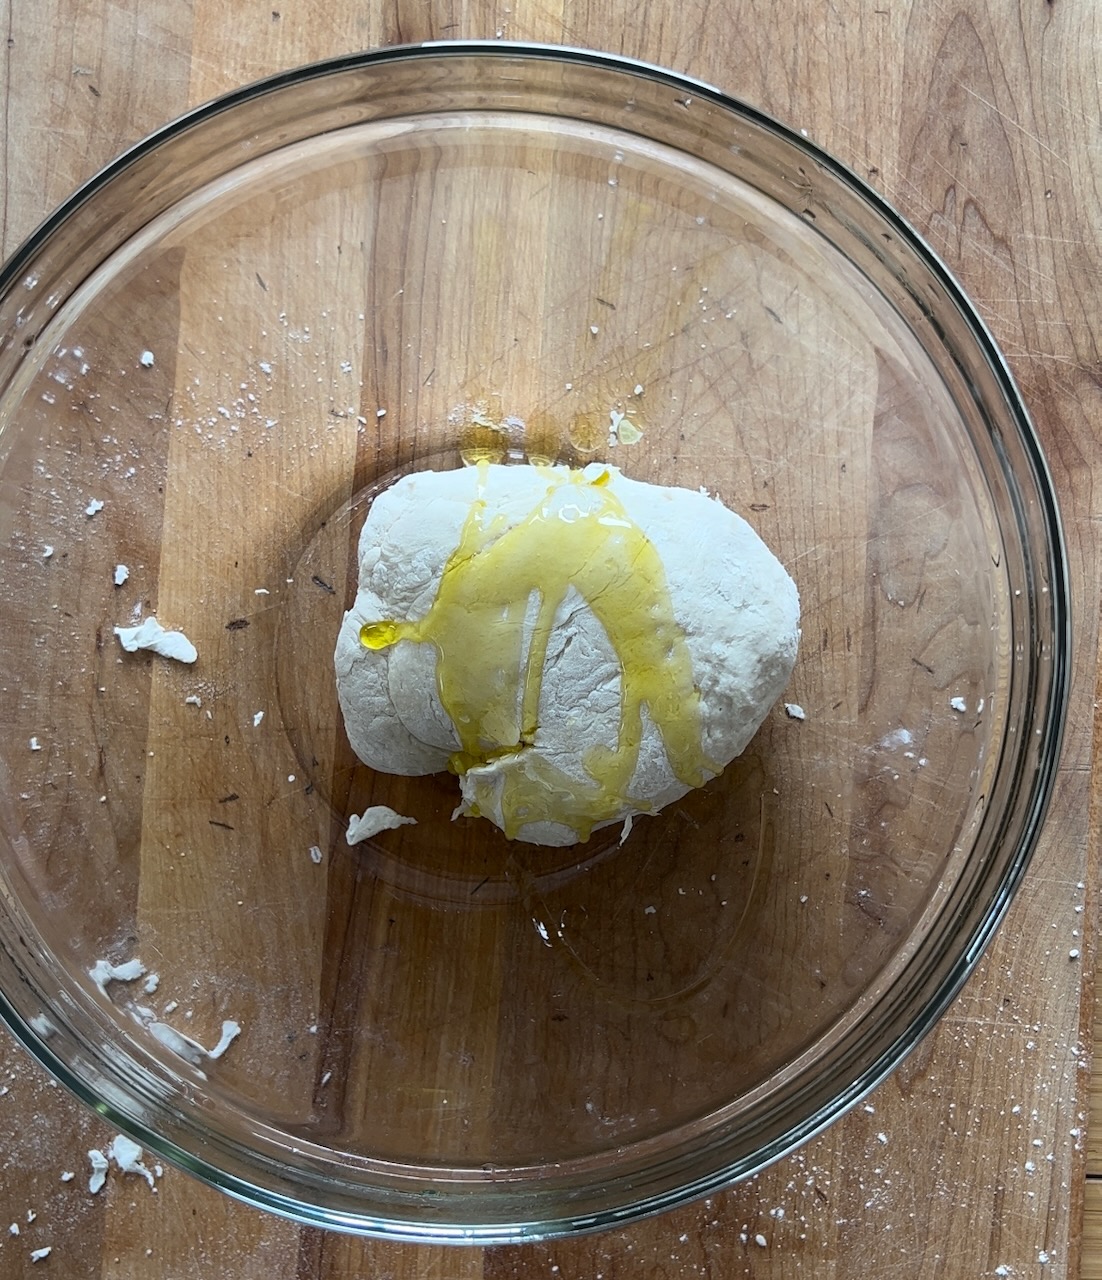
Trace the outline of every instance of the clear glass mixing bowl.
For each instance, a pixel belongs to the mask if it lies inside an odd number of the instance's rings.
[[[283,74],[201,108],[130,151],[70,199],[9,262],[0,278],[0,594],[6,649],[0,703],[0,991],[10,1028],[62,1081],[148,1147],[245,1200],[311,1223],[413,1239],[498,1241],[598,1228],[677,1203],[759,1170],[828,1124],[888,1073],[934,1023],[976,962],[1026,867],[1053,779],[1068,680],[1067,586],[1057,510],[1038,443],[1002,358],[956,283],[906,224],[860,181],[800,136],[717,92],[661,70],[585,52],[491,44],[392,49]],[[613,461],[632,477],[712,491],[749,518],[797,580],[803,603],[803,647],[787,697],[806,718],[775,709],[743,758],[666,813],[563,851],[516,846],[479,821],[451,822],[455,780],[374,775],[350,755],[336,705],[330,653],[355,584],[355,538],[373,494],[401,473],[471,459]],[[197,644],[194,667],[120,649],[112,629],[153,613]],[[368,803],[387,803],[419,823],[349,848],[345,820]],[[113,980],[98,963],[137,960],[147,973]],[[206,1055],[228,1019],[242,1028],[222,1057]],[[642,435],[609,440],[618,413]]]

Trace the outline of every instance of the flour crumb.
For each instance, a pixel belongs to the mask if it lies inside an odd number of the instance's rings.
[[[30,1020],[29,1025],[44,1039],[48,1039],[52,1037],[55,1032],[55,1027],[47,1016],[43,1012],[33,1016]]]
[[[625,818],[619,842],[620,847],[624,844],[630,834],[633,827],[634,819],[634,815],[630,814]]]
[[[253,714],[253,726],[258,727],[264,718],[265,712],[261,710]]]
[[[44,544],[42,552],[42,556],[44,560],[47,560],[53,556],[55,548],[49,544]]]
[[[194,663],[198,656],[195,647],[182,632],[164,629],[154,616],[149,616],[136,627],[115,627],[114,632],[124,650],[132,653],[141,650],[148,650],[186,664]]]
[[[175,1054],[195,1066],[199,1066],[206,1057],[206,1049],[195,1040],[179,1032],[169,1024],[159,1021],[152,1021],[147,1024],[150,1032],[158,1042]]]
[[[950,699],[949,704],[952,709],[958,713],[963,714],[967,712],[967,705],[965,699],[959,696],[955,696]]]
[[[767,1247],[768,1242],[766,1238],[763,1234],[759,1233],[754,1236],[754,1241],[756,1245],[762,1248]]]
[[[346,836],[347,844],[353,845],[386,830],[396,829],[404,825],[416,825],[417,819],[401,815],[386,805],[369,807],[362,815],[350,814]]]
[[[20,1228],[18,1223],[13,1221],[9,1227],[9,1234],[13,1236],[19,1236],[20,1232]]]
[[[159,986],[160,980],[158,972],[152,972],[147,975],[143,985],[143,989],[146,994],[151,994],[155,993]]]
[[[92,499],[85,508],[85,515],[91,518],[104,508],[104,502],[98,499]]]
[[[141,1147],[131,1139],[121,1134],[114,1138],[108,1150],[108,1154],[121,1172],[138,1174],[146,1180],[151,1189],[155,1189],[155,1182],[153,1174],[141,1161],[143,1152]]]
[[[30,1259],[33,1264],[46,1259],[52,1253],[52,1247],[46,1246],[41,1248],[33,1250],[30,1255]]]
[[[323,859],[322,851],[318,845],[312,845],[309,850],[309,855],[312,862],[316,865],[321,863]]]
[[[33,752],[37,752],[43,749],[36,736],[32,736],[29,741],[29,749]]]
[[[236,1038],[240,1035],[241,1029],[239,1024],[234,1020],[225,1020],[222,1024],[222,1033],[218,1042],[208,1053],[209,1059],[216,1060],[221,1057]]]
[[[130,575],[130,571],[125,564],[120,563],[115,566],[113,577],[113,582],[116,587],[120,587],[126,582]]]
[[[184,698],[185,705],[191,705],[201,709],[202,706],[202,701],[200,695],[192,694]]]
[[[97,1194],[105,1184],[109,1163],[103,1152],[96,1148],[87,1152],[92,1170],[89,1180],[88,1189],[91,1194]]]
[[[155,363],[155,357],[152,351],[147,349],[142,351],[139,360],[140,364],[145,368],[152,368]]]
[[[105,959],[97,960],[88,973],[103,996],[108,997],[107,984],[112,981],[128,983],[135,981],[145,975],[146,968],[139,958],[134,958],[120,965],[116,965]]]
[[[67,1183],[73,1181],[75,1177],[75,1173],[72,1171],[63,1171],[60,1176],[60,1182]]]
[[[789,718],[800,721],[806,720],[806,714],[801,705],[794,703],[785,703],[784,706],[785,711]]]

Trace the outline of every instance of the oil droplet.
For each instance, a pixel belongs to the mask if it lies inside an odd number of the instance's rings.
[[[462,461],[469,466],[487,462],[500,462],[505,458],[508,445],[507,437],[499,426],[483,419],[477,419],[464,424],[459,433],[459,450]]]
[[[575,417],[568,434],[570,442],[580,454],[592,454],[604,445],[608,434],[607,422],[594,414],[581,414]]]
[[[381,621],[373,623],[367,623],[360,629],[360,642],[366,648],[373,650],[382,650],[396,643],[400,636],[398,624],[390,621]]]
[[[550,466],[558,461],[563,441],[560,427],[548,414],[538,412],[528,416],[523,435],[525,451],[528,461],[534,466]]]

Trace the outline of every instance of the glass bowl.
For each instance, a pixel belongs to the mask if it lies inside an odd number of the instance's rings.
[[[282,74],[200,108],[137,146],[80,190],[12,257],[0,278],[0,588],[6,639],[0,754],[0,991],[7,1024],[56,1076],[139,1142],[241,1199],[308,1223],[408,1239],[493,1242],[595,1229],[668,1207],[758,1171],[834,1120],[888,1073],[931,1027],[975,964],[1025,870],[1051,788],[1067,692],[1068,619],[1064,553],[1051,482],[1025,410],[991,338],[943,265],[877,194],[802,137],[712,89],[658,69],[586,52],[495,44],[390,49]],[[631,477],[713,492],[749,519],[798,581],[803,645],[786,699],[726,773],[657,816],[556,851],[518,845],[479,820],[452,821],[455,779],[376,775],[351,756],[337,708],[330,655],[355,587],[355,539],[373,495],[403,473],[484,459],[614,463]],[[123,650],[113,632],[152,614],[196,644],[195,664]],[[418,819],[349,848],[346,821],[374,803]]]

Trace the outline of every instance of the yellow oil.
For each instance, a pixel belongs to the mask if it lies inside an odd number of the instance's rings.
[[[459,437],[459,449],[462,460],[467,465],[476,465],[480,463],[497,463],[503,461],[507,453],[508,439],[501,427],[480,416],[476,416],[462,428]]]
[[[523,440],[525,453],[529,464],[536,466],[551,466],[559,459],[563,446],[563,433],[557,421],[548,414],[536,411],[526,417]]]
[[[522,753],[536,735],[545,658],[555,615],[570,586],[577,590],[600,622],[619,661],[621,681],[620,721],[615,749],[595,744],[582,754],[585,782],[570,776],[529,752],[519,768],[504,768],[496,783],[479,781],[470,813],[489,808],[489,789],[499,786],[505,833],[512,838],[526,822],[548,821],[566,824],[584,841],[596,824],[616,816],[625,806],[643,735],[643,706],[661,736],[673,772],[687,786],[698,786],[720,770],[702,752],[699,697],[683,632],[675,619],[661,556],[610,489],[607,469],[589,478],[579,471],[546,471],[548,486],[542,499],[526,518],[509,528],[488,513],[483,493],[487,464],[481,462],[478,494],[466,519],[457,548],[448,559],[434,602],[423,618],[413,621],[382,620],[365,623],[359,636],[364,647],[377,651],[404,640],[435,645],[438,697],[455,726],[461,745],[450,763],[456,773]]]
[[[594,412],[589,414],[578,414],[571,423],[568,433],[568,439],[578,453],[585,455],[595,453],[605,445],[609,433],[607,414],[603,418]]]

